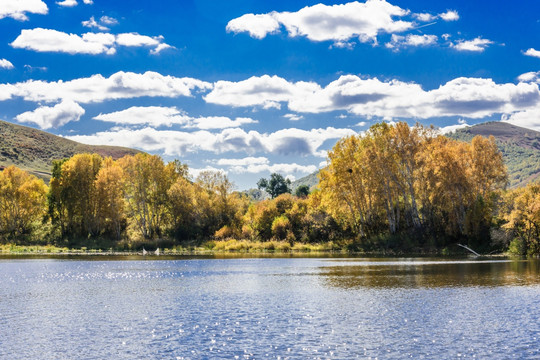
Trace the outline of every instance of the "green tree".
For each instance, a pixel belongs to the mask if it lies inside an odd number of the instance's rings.
[[[269,179],[262,178],[258,181],[257,185],[259,189],[264,189],[273,199],[280,195],[286,193],[291,193],[291,187],[290,189],[291,182],[289,179],[285,179],[281,174],[272,173]]]
[[[298,197],[304,198],[308,196],[310,192],[310,189],[308,185],[301,185],[296,189],[295,194]]]

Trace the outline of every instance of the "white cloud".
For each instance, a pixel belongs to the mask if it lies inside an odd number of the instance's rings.
[[[118,20],[112,17],[106,16],[102,16],[100,19],[100,23],[111,26],[113,26],[118,24]],[[86,1],[85,2],[86,4]]]
[[[188,132],[169,130],[157,130],[153,128],[148,127],[141,129],[135,129],[119,128],[90,135],[67,136],[73,140],[87,144],[104,145],[116,145],[137,148],[147,151],[160,151],[167,155],[174,155],[178,156],[203,151],[219,154],[229,152],[240,152],[250,154],[258,152],[266,152],[284,155],[304,155],[326,156],[326,152],[321,147],[326,142],[357,133],[349,129],[336,129],[331,127],[324,129],[313,129],[309,131],[297,129],[284,129],[270,134],[253,131],[247,132],[238,128],[225,129],[218,133],[213,133],[203,130],[192,132]]]
[[[337,43],[342,43],[353,38],[357,38],[362,42],[377,42],[377,34],[382,33],[391,33],[400,32],[413,28],[413,23],[409,21],[395,20],[394,17],[403,17],[410,12],[383,0],[368,0],[364,3],[354,2],[332,6],[320,4],[305,7],[296,12],[273,12],[266,14],[246,14],[229,22],[227,26],[227,31],[236,33],[247,32],[254,38],[263,39],[266,35],[278,32],[281,24],[285,29],[290,37],[304,36],[313,41],[333,41]]]
[[[67,100],[69,101],[64,101],[52,107],[42,106],[33,111],[29,111],[16,116],[16,120],[20,122],[31,123],[35,123],[42,129],[57,128],[73,121],[79,121],[80,117],[85,114],[85,110],[75,102]]]
[[[296,114],[286,114],[283,116],[291,121],[298,121],[303,119],[304,117],[302,115]]]
[[[488,45],[493,44],[493,41],[486,39],[482,39],[480,36],[472,40],[457,40],[457,42],[451,44],[451,47],[459,51],[483,52]]]
[[[531,129],[536,131],[540,131],[540,108],[532,108],[534,109],[529,109],[511,114],[502,116],[501,120],[517,126],[526,128]]]
[[[269,163],[269,160],[265,157],[244,157],[246,158],[236,159],[221,159],[217,160],[216,164],[222,166],[243,166],[260,165],[264,165]]]
[[[188,121],[189,117],[183,112],[174,107],[168,107],[151,106],[147,107],[133,107],[120,111],[104,114],[100,114],[93,119],[125,125],[149,125],[153,127],[166,126],[171,126],[174,124],[184,124]]]
[[[143,35],[140,35],[136,33],[125,33],[117,35],[116,39],[116,43],[121,46],[134,47],[145,46],[154,47],[160,44],[163,37],[151,37]]]
[[[468,123],[462,121],[458,121],[458,124],[452,125],[447,126],[443,127],[437,129],[438,133],[443,135],[446,134],[453,133],[458,130],[461,129],[466,128],[471,126],[467,124]]]
[[[19,97],[29,101],[38,102],[42,101],[49,102],[55,102],[65,99],[69,99],[79,103],[97,103],[111,100],[144,97],[164,97],[173,98],[181,96],[192,96],[192,91],[198,89],[203,90],[211,88],[212,84],[191,78],[178,78],[170,76],[165,76],[155,72],[148,72],[141,74],[126,72],[118,72],[106,78],[99,74],[86,78],[81,78],[69,81],[50,82],[34,80],[12,84],[0,84],[0,93],[8,94],[10,98]]]
[[[187,128],[196,128],[204,130],[215,129],[221,129],[241,127],[242,126],[248,124],[258,123],[259,122],[250,118],[240,117],[233,120],[227,117],[217,116],[211,116],[213,117],[208,117],[190,118],[185,126]]]
[[[250,36],[254,38],[260,39],[264,38],[268,34],[277,33],[280,27],[280,23],[274,18],[272,14],[246,14],[238,18],[231,20],[227,25],[226,30],[229,32],[239,33],[240,32],[249,32]]]
[[[529,72],[522,74],[519,77],[518,75],[518,80],[521,82],[533,82],[540,83],[540,71],[536,72]]]
[[[148,125],[152,127],[179,125],[188,128],[196,128],[204,130],[215,129],[221,129],[239,127],[246,124],[258,123],[257,121],[250,118],[237,118],[233,120],[227,117],[218,117],[220,116],[194,118],[189,116],[184,112],[174,107],[161,107],[157,106],[141,107],[134,106],[124,110],[105,114],[100,114],[93,119],[124,125]]]
[[[524,55],[534,57],[540,58],[540,51],[533,48],[530,48],[524,52]]]
[[[448,10],[447,12],[439,14],[438,17],[445,21],[455,21],[459,20],[459,15],[457,11],[453,10]]]
[[[48,14],[48,8],[46,4],[41,0],[0,0],[0,19],[8,17],[15,19],[15,20],[24,21],[28,20],[26,13],[43,14]]]
[[[94,17],[93,15],[89,20],[85,21],[82,21],[82,25],[85,27],[98,29],[98,30],[102,31],[106,31],[110,30],[110,28],[97,22]]]
[[[413,15],[416,19],[422,22],[427,22],[435,20],[438,17],[428,13],[418,13]]]
[[[65,0],[61,1],[57,1],[56,4],[63,7],[74,7],[78,5],[78,4],[77,0]],[[83,3],[89,5],[93,4],[93,0],[83,0]]]
[[[175,47],[173,47],[168,44],[164,43],[160,43],[153,49],[149,52],[153,55],[157,55],[158,54],[162,51],[166,49],[173,48]]]
[[[395,50],[405,47],[413,47],[428,46],[436,44],[439,38],[435,35],[420,35],[410,34],[406,36],[402,36],[394,34],[392,34],[390,42],[384,45],[388,48],[397,49]]]
[[[93,55],[102,54],[106,54],[110,55],[115,54],[118,46],[135,47],[150,47],[154,51],[160,51],[170,46],[166,44],[162,43],[163,36],[151,37],[134,33],[126,33],[117,35],[106,33],[86,33],[81,35],[73,34],[69,34],[55,30],[39,28],[22,30],[21,33],[10,45],[15,48],[19,48],[41,52],[59,52],[73,54],[89,54]],[[89,27],[96,25],[92,23],[93,17],[87,22],[82,23]]]
[[[290,110],[300,113],[318,113],[342,110],[368,118],[379,117],[383,119],[404,118],[418,118],[422,119],[445,116],[460,116],[470,118],[481,118],[498,113],[508,113],[537,106],[540,100],[539,85],[523,82],[516,84],[497,84],[492,79],[472,78],[457,78],[442,85],[437,89],[426,91],[418,84],[396,80],[382,81],[376,78],[363,78],[353,75],[345,75],[323,87],[315,83],[297,82],[293,83],[276,76],[266,76],[254,77],[238,82],[218,82],[214,88],[205,98],[207,102],[238,107],[253,106],[261,106],[269,101],[277,103],[286,103]]]
[[[13,64],[9,61],[5,59],[0,59],[0,69],[12,69],[14,68]]]
[[[293,179],[290,181],[294,181],[294,176],[290,175],[292,173],[301,173],[306,174],[315,172],[318,168],[314,165],[301,165],[294,163],[278,163],[274,164],[256,164],[241,166],[231,166],[228,170],[232,173],[240,174],[245,173],[260,173],[264,172],[288,174]]]
[[[313,83],[303,82],[291,83],[281,77],[264,75],[260,77],[253,77],[239,82],[223,81],[219,81],[214,84],[214,89],[208,94],[204,98],[207,102],[221,105],[240,106],[260,106],[265,108],[274,107],[280,108],[280,102],[285,102],[292,98],[299,96],[302,93],[310,94],[320,88],[317,84]]]
[[[57,2],[55,3],[58,5],[64,7],[73,7],[78,5],[77,1],[75,0],[63,0],[65,1]]]

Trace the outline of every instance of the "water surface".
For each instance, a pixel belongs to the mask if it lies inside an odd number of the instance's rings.
[[[232,359],[273,358],[290,359],[408,358],[420,359],[447,358],[540,358],[540,262],[499,260],[487,261],[424,259],[249,258],[245,259],[120,260],[112,258],[72,259],[5,259],[0,259],[0,359],[125,359],[144,358],[187,359],[215,358]]]

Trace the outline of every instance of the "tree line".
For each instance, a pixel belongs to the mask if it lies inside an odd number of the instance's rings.
[[[460,242],[482,251],[509,249],[518,254],[538,254],[540,230],[540,185],[506,191],[508,175],[494,138],[474,137],[470,143],[453,140],[437,134],[433,128],[416,125],[380,123],[373,126],[363,134],[340,139],[328,155],[328,166],[320,172],[320,185],[311,192],[305,186],[290,195],[290,183],[279,174],[260,180],[257,186],[268,191],[272,198],[252,202],[245,194],[236,191],[224,172],[203,171],[194,179],[190,177],[187,166],[178,161],[166,163],[159,156],[140,153],[115,160],[94,154],[78,154],[68,159],[54,161],[49,185],[20,169],[10,166],[0,173],[0,241],[7,243],[47,243],[77,247],[115,247],[121,249],[135,249],[142,245],[165,241],[171,244],[197,243],[218,239],[278,240],[293,243],[318,243],[333,242],[351,250],[368,251],[440,251]]]

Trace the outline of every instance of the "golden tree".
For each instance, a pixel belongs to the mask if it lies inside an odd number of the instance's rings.
[[[46,200],[47,188],[43,181],[28,173],[14,166],[9,166],[0,173],[0,232],[5,234],[12,238],[16,238],[24,234],[28,234],[32,229],[32,225],[42,219],[46,212]]]

